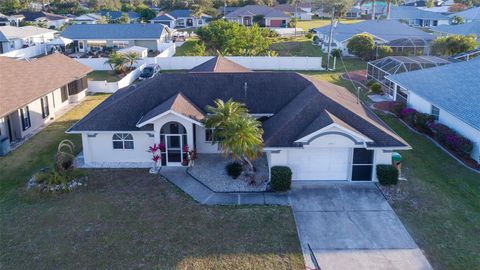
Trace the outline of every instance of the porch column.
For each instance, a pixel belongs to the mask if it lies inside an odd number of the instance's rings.
[[[393,83],[393,101],[396,101],[397,95],[397,84],[395,83]]]

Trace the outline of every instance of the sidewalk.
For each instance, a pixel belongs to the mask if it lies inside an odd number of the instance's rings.
[[[289,204],[288,193],[259,192],[251,193],[240,193],[242,192],[227,193],[215,192],[210,189],[190,176],[183,167],[164,167],[160,169],[160,174],[190,196],[196,201],[202,204],[213,205],[279,205],[288,206]]]

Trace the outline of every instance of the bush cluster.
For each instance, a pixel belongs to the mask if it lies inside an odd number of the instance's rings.
[[[237,179],[241,174],[243,171],[243,166],[240,162],[236,161],[235,161],[227,164],[225,168],[228,175],[232,177],[233,179]]]
[[[285,191],[289,190],[291,186],[292,172],[290,168],[286,166],[275,166],[271,168],[271,175],[270,188],[274,191]]]
[[[440,143],[451,150],[461,155],[469,156],[473,149],[473,145],[471,141],[457,133],[452,129],[444,125],[440,124],[430,124],[430,128],[434,135],[434,138]]]
[[[396,185],[398,182],[399,173],[396,167],[392,165],[381,164],[376,166],[377,176],[378,180],[381,185]]]
[[[458,133],[454,130],[442,124],[435,123],[435,119],[432,115],[418,112],[414,109],[406,107],[403,103],[397,102],[392,102],[389,106],[389,110],[402,119],[409,125],[421,132],[433,137],[437,141],[444,146],[459,155],[469,157],[473,149],[473,143],[468,139]]]
[[[377,94],[383,94],[382,85],[380,83],[376,82],[373,83],[369,86],[372,93]]]

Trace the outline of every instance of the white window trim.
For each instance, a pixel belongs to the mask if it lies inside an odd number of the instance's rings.
[[[122,151],[127,150],[135,150],[135,145],[133,135],[130,133],[114,133],[112,136],[112,149],[114,150],[118,150]],[[115,148],[114,145],[115,142],[121,142],[122,144],[122,148]],[[132,142],[132,148],[125,148],[125,142]],[[116,135],[121,138],[119,139],[114,139],[115,135]],[[132,139],[127,139],[128,136],[131,136]]]

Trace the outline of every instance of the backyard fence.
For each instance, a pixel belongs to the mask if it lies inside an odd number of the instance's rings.
[[[35,57],[39,55],[44,54],[46,53],[47,45],[45,44],[36,44],[36,45],[25,48],[20,49],[5,53],[0,55],[1,56],[16,58],[30,58]]]
[[[235,56],[231,57],[226,57],[230,60],[252,70],[323,70],[322,65],[322,57],[272,57],[262,56],[252,57]],[[142,61],[139,61],[139,65],[144,63],[149,64],[158,64],[162,70],[188,70],[205,62],[213,58],[213,56],[189,56],[173,57],[160,55],[156,57],[149,57]],[[77,58],[76,60],[81,63],[88,66],[94,70],[111,70],[110,66],[104,62],[109,59],[103,58]],[[169,49],[164,55],[171,54],[173,49]]]
[[[116,82],[98,81],[88,81],[88,91],[92,93],[113,93],[117,91],[117,90],[128,86],[134,82],[140,75],[142,70],[145,65],[145,64],[142,65],[136,68],[120,80]]]

